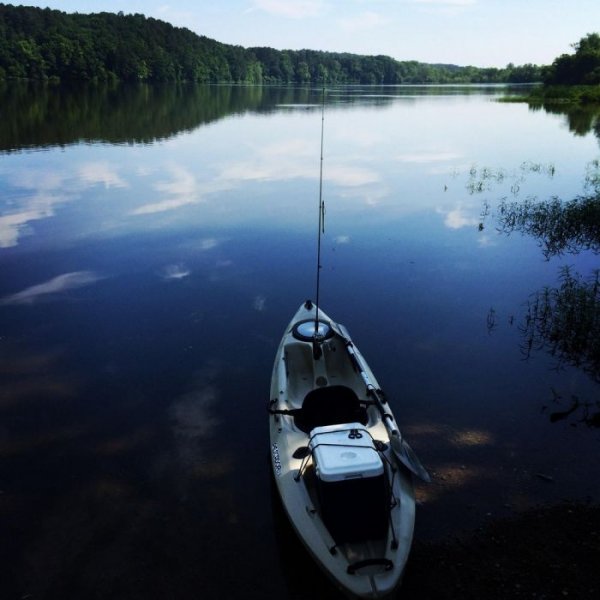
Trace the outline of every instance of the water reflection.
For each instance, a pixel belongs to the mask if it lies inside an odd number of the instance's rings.
[[[149,144],[210,123],[230,115],[240,115],[248,112],[265,113],[294,110],[309,111],[320,111],[321,90],[317,88],[285,86],[198,85],[96,84],[70,86],[29,82],[0,82],[0,105],[11,118],[0,120],[0,152],[95,142],[118,144]],[[423,96],[441,99],[451,96],[480,95],[501,95],[510,93],[511,88],[499,86],[342,86],[328,89],[327,101],[341,108],[355,108],[360,105],[380,108],[396,101],[408,102]]]
[[[80,271],[62,274],[42,283],[31,286],[19,292],[0,299],[0,305],[32,304],[41,298],[46,298],[49,296],[60,294],[66,291],[75,289],[93,284],[105,277],[91,271]]]
[[[579,197],[566,202],[556,198],[544,201],[529,199],[519,202],[502,202],[498,208],[497,220],[500,231],[507,234],[517,231],[538,239],[546,258],[567,252],[573,254],[589,250],[595,253],[600,252],[600,194],[586,197]]]
[[[213,87],[205,100],[203,90],[137,88],[99,91],[102,102],[88,92],[41,90],[42,98],[22,94],[18,99],[33,121],[15,111],[16,127],[4,122],[0,177],[2,192],[1,243],[0,450],[5,461],[0,498],[5,517],[6,596],[157,598],[201,594],[242,598],[252,589],[265,598],[314,596],[324,579],[304,575],[315,561],[284,560],[273,535],[265,443],[264,393],[277,343],[290,311],[313,287],[313,201],[318,190],[319,90]],[[442,536],[528,504],[598,493],[598,471],[576,458],[596,451],[594,436],[570,436],[571,428],[549,430],[537,409],[551,384],[561,396],[547,410],[555,422],[571,422],[583,414],[590,381],[568,363],[565,372],[546,372],[547,360],[520,361],[518,327],[499,327],[535,289],[554,282],[560,256],[544,261],[531,236],[495,235],[497,206],[488,197],[504,186],[509,199],[577,192],[581,183],[574,175],[597,151],[596,142],[574,137],[553,118],[531,114],[525,106],[491,102],[476,91],[442,90],[381,90],[370,100],[368,88],[332,92],[327,114],[325,187],[327,206],[323,298],[352,329],[407,426],[406,432],[440,477],[430,489],[421,488],[417,538]],[[583,274],[591,265],[589,249],[569,258]],[[490,305],[495,308],[491,339],[481,325]],[[40,142],[41,152],[5,152]],[[65,118],[52,124],[50,106]],[[593,168],[585,195],[595,192]],[[543,482],[535,473],[549,474],[556,483]],[[250,559],[238,549],[256,549]],[[285,569],[293,574],[286,589]]]
[[[596,382],[600,383],[600,271],[596,270],[591,278],[586,280],[567,267],[562,267],[559,287],[548,287],[537,293],[530,299],[521,329],[524,339],[522,350],[525,357],[529,358],[534,350],[546,349],[560,364],[571,364],[589,374]]]
[[[544,103],[540,104],[537,103],[528,105],[533,112],[542,110],[549,114],[560,115],[564,116],[566,122],[569,130],[575,135],[584,136],[593,131],[600,141],[600,106],[593,104],[576,104]]]
[[[562,266],[560,270],[558,286],[545,286],[531,295],[524,315],[520,320],[519,329],[522,336],[521,350],[525,359],[530,359],[537,351],[545,351],[556,361],[555,368],[562,368],[569,365],[581,370],[600,385],[600,272],[596,267],[588,276],[582,275],[569,266]],[[517,232],[531,236],[538,241],[546,260],[567,253],[574,255],[585,253],[596,255],[600,252],[600,191],[599,164],[597,159],[588,165],[584,188],[594,190],[592,194],[565,201],[555,197],[545,201],[530,198],[520,201],[501,201],[495,215],[499,232],[508,235]],[[553,404],[561,409],[550,412],[550,421],[554,423],[572,418],[594,427],[600,426],[600,403],[583,399],[570,393],[566,408],[563,395],[552,390]],[[492,333],[498,326],[496,310],[492,307],[487,316],[487,333]],[[486,218],[489,213],[489,206],[485,205],[482,213]],[[512,315],[508,320],[511,326],[514,320]]]
[[[0,121],[0,152],[54,146],[64,146],[81,142],[101,142],[115,144],[132,143],[147,144],[174,136],[178,133],[191,130],[229,115],[249,111],[271,110],[277,104],[286,100],[293,102],[300,98],[309,99],[312,93],[310,89],[225,86],[147,85],[80,85],[75,87],[19,82],[0,83],[0,104],[11,118]]]

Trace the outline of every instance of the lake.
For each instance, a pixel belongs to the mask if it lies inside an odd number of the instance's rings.
[[[2,575],[0,593],[4,598],[276,598],[332,597],[333,589],[298,545],[273,491],[268,451],[267,405],[273,359],[282,333],[301,302],[315,295],[322,89],[274,87],[58,87],[15,84],[0,86],[0,506]],[[320,295],[322,309],[347,327],[389,397],[401,429],[434,478],[431,485],[418,485],[415,541],[437,541],[540,504],[600,500],[598,355],[588,318],[578,312],[583,291],[593,289],[594,271],[599,268],[598,243],[563,232],[553,238],[540,223],[540,209],[597,192],[600,185],[600,128],[594,112],[530,109],[527,104],[497,102],[509,88],[432,86],[366,87],[327,88],[324,124],[323,196],[326,208]]]

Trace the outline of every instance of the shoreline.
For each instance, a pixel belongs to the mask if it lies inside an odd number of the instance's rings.
[[[452,535],[441,541],[415,542],[398,596],[406,600],[480,599],[501,600],[512,598],[531,598],[547,600],[570,598],[583,599],[595,597],[600,593],[600,574],[597,567],[600,562],[600,504],[565,502],[559,504],[536,507],[510,517],[497,519],[471,532]]]

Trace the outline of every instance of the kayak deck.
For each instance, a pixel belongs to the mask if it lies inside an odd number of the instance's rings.
[[[315,323],[315,306],[307,307],[308,303],[299,309],[283,336],[275,360],[271,387],[270,426],[272,460],[276,483],[288,516],[297,533],[317,562],[340,588],[353,595],[366,598],[382,597],[395,589],[399,583],[412,541],[414,521],[414,494],[411,476],[396,459],[390,447],[389,436],[380,412],[369,397],[363,378],[357,371],[347,352],[345,339],[335,331],[335,325],[324,312],[319,311],[319,323],[325,332],[316,358],[313,341],[298,325]],[[323,466],[315,460],[314,439],[319,432],[322,445],[328,446],[330,429],[351,439],[358,434],[379,458],[382,466],[380,480],[364,472],[343,474],[338,481],[324,481]],[[356,443],[336,440],[333,445],[348,445],[339,451],[342,460],[355,461]],[[374,374],[365,366],[370,383],[378,387]]]

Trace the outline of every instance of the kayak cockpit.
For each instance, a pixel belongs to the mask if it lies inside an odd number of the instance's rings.
[[[358,422],[363,425],[368,424],[368,416],[365,403],[360,401],[355,392],[350,387],[338,385],[312,389],[305,397],[301,408],[294,415],[294,425],[305,433],[309,433],[318,427]]]

